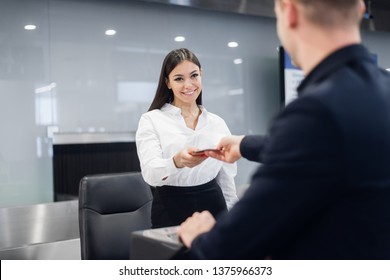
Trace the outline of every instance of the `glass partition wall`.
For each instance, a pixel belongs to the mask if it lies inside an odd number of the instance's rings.
[[[201,61],[203,72],[203,98],[206,108],[224,118],[233,134],[264,133],[270,120],[279,109],[278,47],[280,43],[276,36],[274,19],[238,14],[208,11],[193,8],[138,1],[68,0],[0,0],[0,207],[41,203],[53,201],[53,134],[102,134],[123,133],[133,137],[141,114],[146,111],[154,95],[163,58],[172,49],[186,47],[195,52]],[[256,165],[240,159],[238,166],[237,186],[248,183]],[[388,35],[378,34],[376,39],[381,46],[389,45]],[[374,50],[379,55],[379,63],[386,48]]]
[[[0,19],[0,125],[1,129],[0,146],[0,207],[40,203],[53,201],[53,135],[71,133],[127,133],[133,137],[141,114],[146,111],[154,96],[163,58],[173,48],[187,47],[197,54],[203,66],[204,104],[208,110],[217,114],[225,119],[233,133],[246,133],[250,131],[262,131],[277,106],[278,97],[261,93],[260,88],[266,84],[277,94],[277,60],[276,48],[278,41],[274,32],[274,20],[257,17],[207,11],[183,7],[134,1],[14,0],[1,0]],[[247,163],[241,175],[237,177],[237,184],[246,183],[252,166]],[[252,123],[247,119],[252,110],[259,117]],[[250,91],[254,91],[256,106],[247,97]],[[238,43],[229,47],[228,43],[233,41]],[[259,107],[263,113],[257,113]]]

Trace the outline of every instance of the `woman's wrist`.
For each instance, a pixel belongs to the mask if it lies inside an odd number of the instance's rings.
[[[174,166],[175,164],[176,168],[183,168],[184,166],[183,167],[179,159],[179,154],[176,154],[173,158]]]

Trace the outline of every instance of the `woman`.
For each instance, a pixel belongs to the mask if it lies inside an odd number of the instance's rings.
[[[202,105],[202,69],[197,57],[189,50],[184,48],[171,51],[165,58],[162,67],[156,94],[148,112],[142,115],[136,135],[137,152],[139,157],[143,178],[150,185],[155,187],[152,209],[152,224],[154,228],[178,225],[196,211],[209,210],[215,217],[231,208],[238,199],[236,193],[234,179],[237,169],[235,164],[224,163],[207,157],[203,154],[193,154],[197,150],[215,147],[223,136],[230,135],[230,131],[224,121],[218,116],[207,111]]]

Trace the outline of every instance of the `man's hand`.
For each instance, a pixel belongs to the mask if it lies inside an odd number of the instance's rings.
[[[196,212],[179,226],[177,230],[179,237],[186,247],[190,248],[193,241],[198,235],[208,231],[213,227],[216,222],[212,214],[208,211],[203,211],[200,213]]]
[[[206,151],[205,154],[206,155],[213,158],[226,162],[231,163],[235,162],[239,159],[241,158],[240,147],[241,142],[244,137],[245,136],[235,136],[231,135],[233,136],[227,136],[222,138],[220,142],[217,146],[216,149],[220,150],[218,152],[212,151]]]

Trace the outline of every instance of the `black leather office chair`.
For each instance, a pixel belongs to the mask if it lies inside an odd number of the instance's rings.
[[[81,251],[81,259],[129,259],[130,243],[130,235],[131,231],[151,228],[151,214],[152,194],[149,185],[145,183],[140,172],[134,173],[125,173],[87,176],[81,179],[79,190],[79,220]]]

